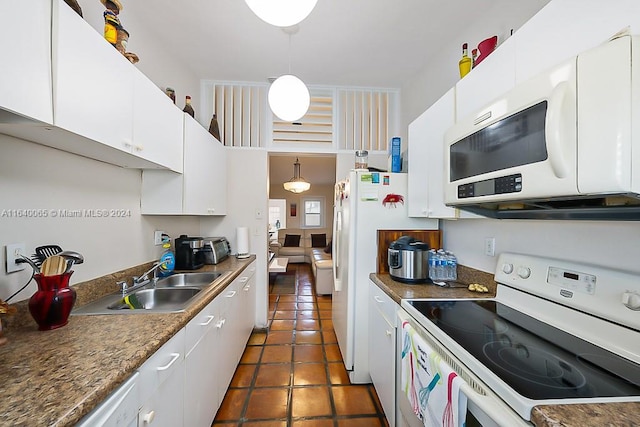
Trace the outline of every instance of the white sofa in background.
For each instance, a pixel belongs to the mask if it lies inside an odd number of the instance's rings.
[[[316,294],[321,295],[331,294],[333,287],[333,262],[331,252],[326,251],[327,246],[331,244],[331,237],[330,230],[326,229],[282,229],[278,231],[277,252],[277,257],[287,257],[290,263],[310,263],[315,280]],[[298,246],[285,246],[286,235],[297,235],[301,237]],[[315,248],[312,235],[319,235],[326,234],[326,242],[320,242],[326,244],[320,245],[318,241]]]
[[[331,243],[331,230],[324,228],[322,229],[282,229],[278,230],[278,242],[280,245],[278,248],[277,257],[287,257],[290,263],[312,263],[312,249],[325,249],[327,244]],[[326,234],[326,241],[325,245],[318,246],[314,248],[312,245],[312,235]],[[285,246],[286,235],[295,235],[300,236],[300,240],[298,246]]]

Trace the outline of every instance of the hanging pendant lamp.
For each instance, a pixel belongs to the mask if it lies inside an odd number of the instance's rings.
[[[285,190],[295,193],[301,193],[310,189],[310,184],[305,179],[300,176],[300,164],[298,158],[296,158],[296,162],[294,164],[294,177],[289,180],[283,184]]]
[[[245,0],[245,2],[253,12],[262,20],[272,25],[280,27],[288,27],[297,24],[306,18],[315,7],[317,0]]]
[[[299,31],[299,26],[294,26],[281,29],[288,35],[289,43],[289,73],[279,77],[270,85],[268,93],[268,103],[273,113],[281,120],[287,122],[293,122],[302,118],[308,111],[310,104],[310,94],[308,89],[303,81],[291,73],[291,36]]]
[[[310,105],[310,94],[306,85],[297,77],[290,74],[279,76],[271,85],[268,92],[268,103],[273,113],[282,120],[288,122],[293,122],[298,120],[306,114]]]

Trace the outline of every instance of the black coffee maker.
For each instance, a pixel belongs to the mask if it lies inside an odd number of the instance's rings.
[[[204,239],[201,237],[190,237],[186,235],[180,235],[180,237],[175,239],[175,249],[176,253],[175,270],[195,270],[201,268],[204,264],[204,257],[201,251],[204,245]]]

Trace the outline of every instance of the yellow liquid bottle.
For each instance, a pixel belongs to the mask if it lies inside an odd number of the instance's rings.
[[[472,67],[472,60],[468,55],[468,48],[467,43],[464,43],[462,47],[463,52],[461,60],[459,61],[459,65],[460,77],[462,78],[467,74],[469,73]]]

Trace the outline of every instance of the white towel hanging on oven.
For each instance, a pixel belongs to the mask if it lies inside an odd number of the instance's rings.
[[[466,396],[460,392],[460,386],[463,381],[418,334],[408,322],[404,321],[402,325],[401,386],[412,406],[414,412],[423,422],[426,427],[463,427],[465,423],[465,418],[467,402]]]

